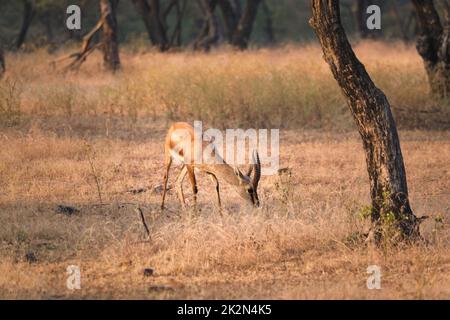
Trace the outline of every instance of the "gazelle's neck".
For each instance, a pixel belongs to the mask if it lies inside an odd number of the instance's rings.
[[[235,186],[239,186],[240,182],[236,175],[233,167],[226,163],[224,159],[214,150],[211,154],[211,157],[208,159],[203,159],[204,163],[197,167],[202,170],[214,174],[219,181],[224,181],[229,184]]]
[[[209,157],[203,159],[204,163],[197,167],[202,170],[214,174],[219,181],[224,181],[230,185],[237,187],[240,186],[241,182],[237,176],[233,167],[226,163],[226,162],[218,152],[214,148]]]
[[[222,163],[224,164],[215,164],[205,165],[206,171],[213,173],[217,178],[220,181],[224,181],[231,185],[235,186],[239,186],[240,182],[238,178],[235,173],[234,168],[233,168],[229,165],[226,163]]]

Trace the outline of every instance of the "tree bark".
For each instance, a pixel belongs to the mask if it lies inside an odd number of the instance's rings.
[[[254,21],[255,20],[259,4],[260,4],[261,0],[247,0],[246,6],[243,13],[241,18],[233,34],[231,44],[241,49],[247,49],[249,41]]]
[[[23,17],[21,28],[17,37],[15,45],[16,49],[20,49],[23,44],[24,43],[31,23],[35,14],[35,11],[34,4],[33,0],[24,0],[23,2],[24,6]]]
[[[412,0],[415,9],[417,14],[417,21],[420,33],[417,39],[417,43],[416,48],[423,60],[432,94],[442,97],[448,97],[450,90],[450,48],[449,44],[450,40],[450,21],[449,6],[447,1],[442,1],[444,8],[445,27],[443,27],[440,20],[439,15],[434,5],[432,0]]]
[[[235,30],[240,16],[238,16],[229,0],[219,0],[218,3],[221,10],[224,22],[225,28],[225,34],[229,42],[231,43],[234,31]]]
[[[102,45],[104,61],[104,64],[106,68],[112,71],[117,71],[120,67],[120,62],[118,44],[117,25],[116,16],[117,0],[100,0],[100,10],[103,23],[102,28]]]
[[[0,46],[0,79],[2,78],[6,70],[6,67],[4,55],[2,48]]]
[[[263,0],[261,6],[262,4],[262,9],[265,15],[265,21],[264,30],[267,37],[267,41],[270,45],[271,44],[275,42],[275,36],[273,26],[272,12],[268,5],[267,6],[267,1]]]
[[[367,168],[370,181],[370,193],[372,202],[371,217],[375,227],[374,232],[375,239],[379,241],[382,235],[381,226],[390,217],[394,218],[394,223],[404,238],[415,239],[419,237],[419,219],[413,213],[409,203],[406,175],[396,125],[392,115],[390,105],[385,95],[372,81],[365,68],[355,55],[343,29],[340,18],[339,0],[311,0],[313,18],[309,22],[314,29],[322,47],[325,59],[328,64],[346,99],[360,134],[365,152]]]
[[[205,17],[204,25],[199,36],[194,44],[194,49],[202,49],[206,51],[210,50],[211,46],[217,43],[219,37],[218,32],[218,24],[217,19],[214,13],[215,8],[217,4],[217,0],[198,0],[198,3]]]
[[[184,15],[186,10],[187,0],[182,0],[181,6],[180,4],[178,0],[177,0],[175,4],[176,12],[177,17],[175,27],[171,36],[169,44],[170,47],[175,46],[173,45],[180,47],[182,43],[182,24]]]
[[[162,20],[159,0],[132,0],[137,10],[141,16],[143,20],[147,30],[150,40],[152,44],[158,47],[160,51],[165,51],[168,49],[169,45],[166,29]]]
[[[218,4],[221,10],[225,26],[225,33],[229,43],[234,46],[242,50],[247,48],[255,19],[257,14],[259,3],[260,5],[261,0],[247,0],[246,5],[242,13],[241,12],[240,2],[236,0],[234,5],[228,0],[218,0]]]

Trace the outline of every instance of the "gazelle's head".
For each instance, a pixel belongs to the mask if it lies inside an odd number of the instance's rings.
[[[236,167],[234,167],[234,172],[237,177],[239,182],[237,190],[239,195],[253,205],[253,206],[258,207],[259,205],[259,200],[257,192],[258,185],[261,175],[261,165],[258,152],[255,150],[252,155],[252,163],[250,164],[246,174],[244,174]]]

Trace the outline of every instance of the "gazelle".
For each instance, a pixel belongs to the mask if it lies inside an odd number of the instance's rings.
[[[195,171],[202,171],[208,174],[215,185],[219,207],[221,207],[220,190],[220,183],[223,181],[233,186],[240,196],[250,204],[256,207],[259,206],[259,200],[257,190],[261,174],[261,165],[258,153],[255,149],[252,155],[253,164],[250,164],[247,173],[243,174],[237,167],[233,167],[228,164],[213,149],[212,156],[217,160],[213,163],[197,163],[194,161],[195,155],[200,150],[194,150],[194,129],[190,124],[183,122],[177,122],[172,125],[167,134],[165,142],[165,172],[163,184],[163,192],[161,208],[163,210],[170,168],[174,159],[182,164],[182,168],[176,180],[175,184],[180,201],[184,208],[185,203],[185,199],[182,186],[186,174],[188,174],[194,196],[194,203],[196,204],[198,190],[195,175]]]

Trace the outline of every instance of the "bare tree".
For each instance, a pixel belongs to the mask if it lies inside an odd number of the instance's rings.
[[[84,36],[80,50],[58,59],[51,63],[54,64],[69,59],[73,60],[64,68],[67,70],[77,69],[96,48],[101,48],[103,52],[104,62],[104,66],[111,71],[117,71],[120,67],[120,60],[118,46],[117,29],[116,12],[118,0],[100,0],[100,17],[95,26]],[[96,43],[94,39],[95,35],[102,29],[101,41]]]
[[[225,24],[226,35],[230,44],[240,49],[247,49],[253,26],[261,0],[248,0],[242,12],[239,1],[235,1],[234,5],[228,0],[218,0],[220,9],[221,9]]]
[[[35,4],[33,0],[22,0],[23,4],[23,17],[21,27],[18,35],[16,40],[15,47],[18,49],[22,46],[25,41],[28,31],[34,16],[35,16]]]
[[[0,44],[0,79],[2,78],[6,70],[6,67],[5,60],[3,51]]]
[[[275,42],[275,35],[273,27],[273,21],[272,16],[273,14],[271,9],[268,5],[266,0],[263,0],[261,4],[265,19],[264,30],[267,38],[267,42],[271,44],[271,43]]]
[[[442,97],[447,97],[450,89],[450,48],[449,44],[450,40],[450,12],[448,0],[441,1],[444,11],[444,26],[442,25],[437,11],[432,0],[411,0],[414,6],[417,14],[417,18],[420,31],[420,35],[417,39],[417,51],[423,59],[432,93]]]
[[[176,43],[177,45],[181,45],[181,39],[182,21],[185,11],[187,3],[187,0],[171,0],[165,8],[159,0],[132,0],[133,3],[136,9],[142,18],[146,27],[149,38],[153,45],[158,47],[160,51],[166,51]],[[168,15],[175,9],[176,17],[176,22],[171,34],[169,34],[169,27],[167,24]]]
[[[176,14],[176,21],[174,29],[170,39],[170,46],[181,46],[182,42],[182,24],[187,5],[187,0],[181,0],[181,4],[180,1],[176,0],[174,5]],[[170,11],[166,10],[165,15],[166,13],[166,19]]]
[[[241,49],[246,49],[248,45],[254,21],[256,17],[258,6],[262,0],[247,0],[246,6],[235,30],[232,37],[231,44]]]
[[[100,0],[100,9],[102,20],[102,46],[104,59],[104,66],[108,69],[112,71],[117,71],[120,67],[120,60],[119,56],[117,28],[116,13],[117,5],[119,0]]]
[[[203,25],[200,34],[197,38],[194,43],[194,49],[203,49],[208,51],[212,45],[216,44],[219,38],[218,27],[218,23],[217,18],[214,12],[217,4],[218,0],[197,0],[198,3],[204,17],[205,17]]]
[[[160,6],[159,0],[132,0],[137,10],[141,16],[143,20],[147,30],[150,39],[153,45],[157,46],[162,52],[168,49],[168,40],[164,24],[161,17]]]
[[[354,53],[342,26],[340,17],[339,0],[311,0],[313,18],[309,21],[315,31],[323,50],[324,58],[327,62],[346,99],[362,139],[366,157],[367,168],[370,181],[370,193],[372,201],[371,216],[374,225],[373,234],[376,240],[380,241],[382,234],[380,226],[385,219],[393,219],[394,223],[404,238],[415,239],[419,237],[419,220],[413,213],[409,203],[407,183],[405,169],[396,126],[388,100],[382,91],[375,86],[362,63],[358,59]]]

